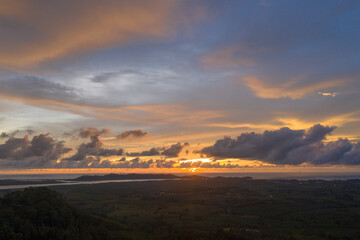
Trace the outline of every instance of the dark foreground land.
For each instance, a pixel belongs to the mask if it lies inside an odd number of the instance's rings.
[[[205,240],[240,239],[360,239],[360,180],[335,181],[257,180],[237,178],[195,178],[186,180],[175,180],[64,186],[55,186],[48,188],[36,188],[10,193],[0,200],[0,239],[117,239],[182,240],[201,239]]]

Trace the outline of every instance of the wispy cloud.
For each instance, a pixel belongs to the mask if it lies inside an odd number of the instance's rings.
[[[0,57],[0,65],[14,67],[38,63],[47,60],[57,58],[76,53],[99,49],[121,44],[167,38],[175,35],[179,26],[188,26],[193,22],[203,18],[205,13],[204,9],[199,7],[187,8],[183,2],[170,0],[156,0],[152,1],[140,0],[133,1],[129,0],[120,1],[106,0],[101,2],[90,0],[52,2],[47,1],[40,4],[36,1],[0,1],[0,11],[2,22],[8,22],[2,29],[0,50],[2,53]]]
[[[300,80],[294,80],[286,82],[281,84],[267,83],[257,78],[247,77],[243,79],[244,84],[251,89],[254,94],[258,97],[268,99],[276,99],[283,98],[298,99],[302,98],[308,94],[313,93],[321,89],[333,87],[340,86],[344,84],[342,81],[338,80],[327,81],[308,84],[304,86],[298,86]]]
[[[172,123],[195,124],[207,119],[215,118],[221,116],[221,111],[215,110],[197,110],[191,109],[191,105],[177,104],[137,105],[119,106],[111,102],[100,102],[90,95],[86,95],[83,90],[67,86],[63,84],[50,81],[49,80],[33,76],[24,76],[0,81],[0,98],[12,101],[21,102],[30,105],[54,111],[65,112],[86,117],[105,119],[119,120],[131,122],[147,123],[150,125],[157,125],[165,123]],[[29,85],[25,89],[23,85]],[[197,113],[191,115],[190,112]]]

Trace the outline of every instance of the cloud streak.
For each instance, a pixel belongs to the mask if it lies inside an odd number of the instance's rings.
[[[155,0],[150,2],[145,0],[125,0],[121,1],[107,0],[101,2],[90,0],[71,1],[67,0],[59,2],[55,1],[45,1],[40,4],[36,1],[0,1],[0,8],[1,22],[6,23],[2,28],[0,52],[0,64],[11,67],[24,66],[41,62],[47,60],[67,56],[71,54],[85,52],[128,43],[166,38],[175,35],[179,26],[187,27],[190,23],[198,21],[205,15],[203,9],[187,8],[179,1],[169,0]],[[187,11],[186,16],[181,13]]]
[[[109,119],[130,122],[145,123],[151,125],[158,125],[168,123],[195,124],[204,120],[215,118],[221,116],[221,111],[201,109],[202,110],[193,110],[189,105],[181,104],[166,104],[144,105],[132,105],[124,106],[102,101],[98,99],[95,101],[91,95],[85,94],[83,90],[70,87],[60,83],[50,81],[46,79],[33,76],[20,76],[0,81],[0,98],[7,100],[19,102],[29,105],[38,107],[49,110],[63,112],[90,118]],[[191,116],[189,112],[195,112]],[[24,88],[25,85],[29,87]]]
[[[272,99],[289,98],[294,100],[296,99],[300,99],[309,94],[315,92],[319,90],[338,86],[343,85],[343,82],[337,80],[315,83],[310,84],[303,86],[296,86],[300,81],[289,81],[285,83],[281,84],[273,84],[267,83],[257,78],[248,77],[243,79],[244,84],[251,89],[251,90],[257,97],[267,99]]]

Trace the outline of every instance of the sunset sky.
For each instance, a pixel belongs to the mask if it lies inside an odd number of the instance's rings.
[[[360,171],[360,1],[342,0],[305,1],[247,0],[120,0],[116,1],[78,0],[0,0],[0,173],[43,172],[200,172]]]

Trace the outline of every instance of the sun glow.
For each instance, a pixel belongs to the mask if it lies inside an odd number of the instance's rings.
[[[188,168],[188,171],[192,173],[193,173],[197,172],[197,168]]]
[[[197,159],[183,160],[180,162],[210,162],[212,161],[208,158],[200,158],[202,159]]]

